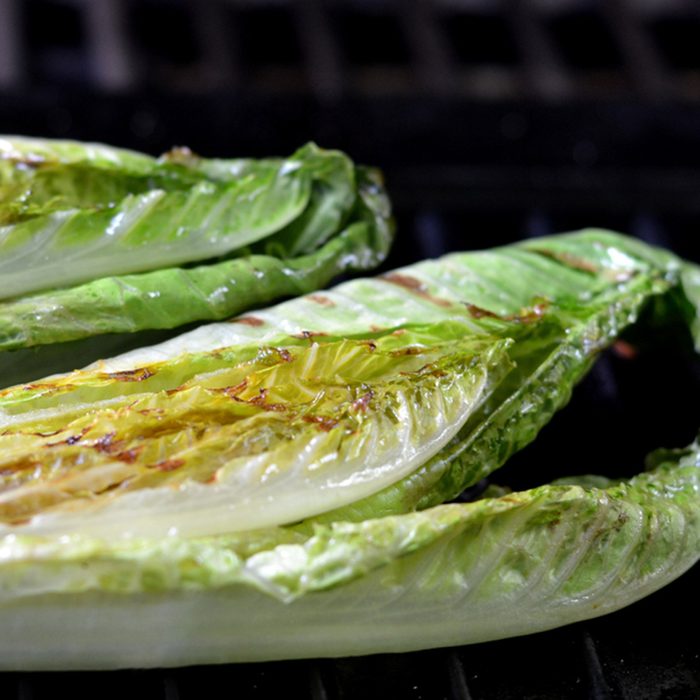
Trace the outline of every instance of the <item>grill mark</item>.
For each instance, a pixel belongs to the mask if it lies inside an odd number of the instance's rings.
[[[63,445],[73,445],[79,442],[91,428],[91,426],[84,428],[79,433],[70,436],[64,440],[56,442],[50,443],[46,443],[43,447],[53,447]]]
[[[290,362],[294,359],[292,355],[289,351],[284,348],[275,348],[280,357],[283,362]]]
[[[370,390],[360,397],[354,401],[353,400],[352,406],[353,410],[358,411],[364,412],[367,408],[370,402],[374,396],[374,392],[370,388]]]
[[[452,302],[446,299],[432,295],[428,291],[425,285],[421,281],[414,277],[408,275],[397,273],[390,273],[379,278],[392,284],[400,286],[406,289],[420,297],[425,299],[439,306],[447,308],[453,306]]]
[[[492,318],[503,319],[504,317],[494,312],[479,306],[469,303],[465,302],[465,305],[469,313],[472,317],[476,319],[487,318]]]
[[[155,375],[156,372],[148,368],[137,368],[132,370],[124,370],[112,373],[107,373],[105,376],[110,379],[113,379],[117,381],[132,382],[141,382]]]
[[[218,393],[221,393],[231,398],[235,398],[236,397],[247,388],[248,384],[247,378],[238,384],[233,386],[225,387],[214,390]]]
[[[316,337],[328,336],[328,333],[323,332],[319,331],[314,331],[304,330],[297,334],[291,336],[303,340],[311,340]]]
[[[534,248],[528,248],[528,250],[542,256],[553,260],[571,269],[577,270],[593,276],[601,277],[606,280],[617,283],[625,282],[633,278],[639,271],[635,269],[621,267],[617,268],[604,266],[598,266],[590,261],[565,251],[553,251],[548,249]]]
[[[115,432],[110,432],[95,441],[92,446],[95,449],[99,452],[107,454],[111,454],[120,450],[123,441],[115,441],[114,438],[116,434]]]
[[[326,296],[318,294],[312,294],[305,297],[309,300],[313,302],[322,306],[329,307],[334,307],[336,306],[335,302]]]
[[[302,419],[304,422],[316,424],[319,429],[327,433],[338,425],[339,421],[330,417],[315,415],[305,415]]]
[[[494,318],[502,321],[528,324],[538,321],[545,313],[551,304],[547,301],[543,301],[537,303],[532,306],[523,308],[519,312],[512,314],[502,315],[467,302],[464,303],[469,313],[474,319],[489,318]]]
[[[65,383],[57,383],[47,382],[45,383],[32,383],[21,386],[23,390],[27,391],[44,390],[52,392],[63,390],[71,390],[75,388],[75,384]],[[0,395],[7,395],[12,393],[13,388],[9,388],[1,392]]]
[[[170,472],[178,469],[185,464],[185,459],[167,459],[159,462],[148,466],[149,469],[154,469],[163,472]]]
[[[129,464],[132,464],[136,461],[143,450],[143,446],[140,446],[126,450],[121,451],[114,455],[114,458],[119,461]]]
[[[239,401],[243,401],[248,404],[256,406],[264,410],[269,411],[281,412],[287,410],[286,406],[282,404],[270,404],[266,403],[268,393],[268,389],[262,388],[257,396],[247,400],[234,397],[232,397]]]
[[[427,349],[414,346],[410,346],[397,350],[391,351],[390,354],[393,357],[399,357],[420,355],[424,353]]]
[[[43,438],[52,437],[61,433],[65,429],[60,429],[45,433],[40,432],[36,432],[28,433],[30,435]],[[0,433],[3,435],[7,435],[12,434],[12,431],[7,430]],[[18,431],[18,434],[27,434],[22,431]]]
[[[239,323],[253,327],[259,327],[265,324],[264,320],[254,316],[245,316],[232,319],[231,323]]]
[[[545,248],[533,247],[527,247],[528,250],[546,258],[551,259],[569,268],[584,272],[593,276],[598,276],[601,271],[600,267],[590,261],[565,251],[556,251]]]

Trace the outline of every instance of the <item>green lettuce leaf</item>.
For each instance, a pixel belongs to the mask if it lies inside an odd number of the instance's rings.
[[[320,287],[341,271],[366,269],[379,263],[386,254],[392,234],[389,206],[377,171],[355,167],[345,155],[308,144],[286,160],[208,161],[179,150],[157,159],[99,145],[0,138],[0,298],[0,351],[60,342],[98,334],[132,332],[148,328],[172,328],[192,321],[221,319],[281,296],[303,293]]]
[[[700,454],[696,443],[686,450],[667,455],[654,470],[606,487],[559,483],[473,503],[438,506],[421,512],[354,523],[319,524],[307,537],[284,528],[197,539],[167,537],[157,540],[108,541],[77,535],[49,539],[27,536],[5,537],[0,549],[0,623],[13,633],[0,640],[0,664],[7,669],[44,669],[136,667],[393,652],[482,641],[543,630],[616,610],[667,584],[696,562],[700,547]]]
[[[289,523],[359,499],[414,471],[453,437],[468,416],[484,401],[511,366],[506,350],[508,342],[490,337],[454,339],[454,326],[438,327],[414,336],[377,338],[373,342],[350,340],[271,348],[239,348],[190,358],[186,367],[181,361],[160,363],[134,373],[86,372],[4,392],[5,413],[0,438],[0,535],[17,529],[34,533],[89,533],[111,538],[211,534]]]
[[[567,398],[600,352],[644,313],[695,323],[698,298],[694,268],[672,255],[610,232],[592,230],[488,251],[450,255],[370,280],[357,280],[221,324],[211,324],[154,347],[140,349],[72,373],[0,391],[0,620],[10,632],[0,644],[0,663],[6,668],[118,668],[374,653],[470,643],[542,630],[619,609],[675,579],[700,558],[700,446],[654,454],[646,471],[626,481],[593,475],[560,480],[518,493],[494,491],[472,503],[442,503],[493,470],[529,441]]]
[[[108,371],[130,370],[192,350],[209,351],[220,346],[283,342],[284,334],[323,334],[371,337],[380,331],[433,322],[461,324],[465,336],[486,333],[514,341],[508,351],[515,369],[443,450],[403,480],[324,517],[328,520],[356,520],[428,507],[451,499],[507,461],[508,457],[531,441],[557,410],[567,404],[574,386],[591,367],[599,353],[619,336],[654,298],[663,300],[679,285],[683,264],[672,255],[610,232],[590,230],[571,235],[544,239],[487,251],[453,254],[436,261],[426,261],[375,279],[353,280],[328,291],[294,299],[230,323],[204,326],[165,343],[126,354],[101,364]]]

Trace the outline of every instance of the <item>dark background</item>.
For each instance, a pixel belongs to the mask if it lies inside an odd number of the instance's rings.
[[[102,141],[155,154],[183,144],[206,156],[286,156],[307,140],[347,151],[354,159],[383,167],[395,207],[399,237],[385,269],[453,250],[488,247],[527,237],[589,226],[612,227],[700,262],[700,3],[680,0],[425,0],[421,1],[149,0],[0,0],[0,133]],[[697,568],[652,597],[608,617],[525,638],[447,650],[363,658],[120,673],[10,674],[0,675],[0,697],[38,700],[68,693],[73,698],[114,697],[185,700],[202,696],[336,698],[700,698],[700,642],[694,628],[700,572]],[[522,486],[571,472],[635,473],[650,448],[688,444],[700,425],[698,368],[687,352],[660,335],[632,361],[608,352],[580,387],[573,401],[497,479]]]

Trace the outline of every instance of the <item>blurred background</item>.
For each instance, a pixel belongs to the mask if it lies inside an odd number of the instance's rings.
[[[527,237],[591,226],[615,228],[700,262],[700,3],[690,0],[149,0],[0,0],[0,133],[102,141],[156,154],[181,144],[207,156],[286,156],[307,140],[347,151],[354,159],[383,167],[395,208],[399,237],[385,269],[452,250],[489,247]],[[678,623],[694,615],[700,571],[696,570],[660,593],[616,615],[529,638],[436,652],[346,660],[107,674],[5,674],[0,680],[0,696],[25,700],[52,698],[64,691],[73,698],[122,697],[185,700],[216,684],[236,689],[239,697],[384,698],[683,698],[700,697],[700,640],[678,631]],[[593,471],[632,473],[641,468],[643,454],[656,446],[688,444],[700,424],[698,369],[683,352],[661,344],[633,360],[607,352],[569,406],[511,465],[503,481],[541,482],[544,474]]]
[[[395,253],[434,255],[445,247],[482,246],[532,234],[598,224],[667,242],[679,253],[694,256],[693,232],[700,207],[700,128],[700,2],[688,0],[161,0],[0,0],[0,132],[106,141],[156,154],[181,143],[204,155],[286,155],[307,140],[347,150],[355,159],[383,166],[392,189],[404,238],[413,237],[415,245]]]

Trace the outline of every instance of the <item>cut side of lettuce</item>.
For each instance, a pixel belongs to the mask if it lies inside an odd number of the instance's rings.
[[[605,348],[647,311],[661,319],[679,315],[691,329],[698,318],[695,268],[667,253],[610,232],[593,230],[480,252],[457,254],[286,302],[70,373],[0,391],[0,622],[8,632],[0,647],[3,668],[119,668],[392,652],[476,642],[543,630],[619,609],[670,582],[700,559],[700,448],[655,453],[644,472],[628,480],[583,476],[467,503],[447,503],[533,439]],[[591,471],[628,472],[628,465],[595,465]]]
[[[392,233],[389,205],[377,171],[356,167],[344,154],[307,145],[287,159],[249,160],[206,160],[180,148],[158,159],[106,146],[5,137],[0,144],[0,351],[68,341],[105,333],[129,333],[148,328],[171,328],[194,321],[222,319],[282,296],[308,292],[323,285],[341,271],[369,269],[386,256]]]
[[[486,338],[441,341],[440,326],[420,335],[421,344],[398,345],[393,335],[370,342],[349,340],[260,349],[253,358],[240,362],[249,352],[240,348],[238,361],[231,355],[193,358],[199,372],[178,385],[178,369],[163,363],[144,369],[141,375],[91,372],[20,391],[29,391],[32,411],[22,411],[4,418],[0,438],[0,534],[16,531],[18,520],[22,532],[54,534],[82,532],[107,538],[185,536],[222,533],[288,523],[355,501],[409,474],[452,439],[466,419],[479,407],[511,366],[506,341]],[[168,388],[153,391],[155,381]]]

